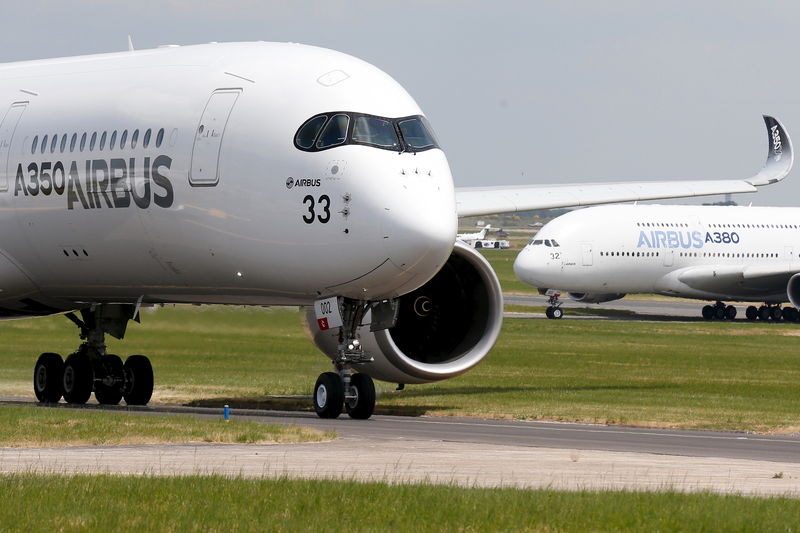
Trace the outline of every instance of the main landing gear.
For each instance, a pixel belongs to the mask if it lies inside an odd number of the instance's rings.
[[[555,293],[549,294],[548,303],[549,305],[546,309],[545,314],[548,319],[558,319],[562,318],[563,314],[563,310],[560,308],[562,304],[559,298],[561,293]]]
[[[726,306],[723,302],[717,301],[714,306],[707,305],[702,308],[702,317],[707,320],[717,319],[718,320],[734,320],[737,314],[737,311],[735,307],[731,305]]]
[[[57,353],[44,353],[39,356],[34,369],[33,383],[35,395],[40,402],[55,403],[63,397],[69,404],[85,404],[93,392],[97,401],[105,405],[116,405],[124,398],[128,405],[146,405],[152,396],[154,380],[152,367],[148,358],[141,355],[132,355],[123,363],[119,356],[107,353],[103,337],[107,333],[119,339],[123,338],[129,319],[138,320],[136,306],[117,304],[103,304],[80,310],[81,318],[70,312],[66,316],[80,328],[80,338],[85,341],[64,360]]]
[[[352,419],[368,419],[373,415],[376,399],[376,393],[373,379],[364,373],[352,373],[352,365],[372,362],[372,358],[365,353],[356,332],[370,303],[344,299],[342,306],[342,315],[343,325],[340,329],[337,356],[334,362],[335,372],[325,372],[319,376],[314,387],[313,400],[315,411],[320,418],[337,418],[344,408]]]
[[[746,319],[751,320],[773,321],[776,322],[783,320],[789,322],[796,322],[800,321],[800,311],[793,307],[783,307],[776,305],[765,304],[759,307],[751,306],[747,307],[746,312]]]

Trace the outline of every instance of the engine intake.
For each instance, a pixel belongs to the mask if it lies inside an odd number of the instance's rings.
[[[399,298],[398,318],[394,327],[374,332],[369,331],[369,313],[357,332],[365,351],[375,360],[371,363],[354,366],[357,370],[379,380],[401,383],[423,383],[439,381],[457,376],[471,369],[485,357],[496,342],[502,323],[503,303],[501,287],[494,271],[483,256],[465,244],[457,242],[449,258],[441,270],[423,286]],[[314,343],[328,358],[335,359],[338,345],[338,330],[320,331],[316,326],[313,308],[306,310]]]

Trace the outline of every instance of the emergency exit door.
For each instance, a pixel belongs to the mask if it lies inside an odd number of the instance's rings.
[[[216,91],[212,94],[205,108],[195,134],[189,178],[190,184],[197,186],[212,186],[217,184],[219,180],[219,159],[226,127],[232,110],[241,91],[237,89],[225,89]]]
[[[15,131],[21,117],[27,105],[27,102],[19,102],[11,105],[0,124],[0,192],[8,191],[8,176],[13,173],[13,169],[9,169],[9,157],[10,149]]]

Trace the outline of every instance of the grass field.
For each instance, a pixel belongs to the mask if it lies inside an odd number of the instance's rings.
[[[17,407],[7,406],[0,410],[0,447],[100,445],[118,445],[190,442],[237,443],[242,444],[316,442],[335,438],[334,434],[313,429],[282,425],[268,425],[239,420],[212,420],[186,416],[131,416],[126,413],[116,413],[101,411],[78,411],[62,409],[44,409],[37,407]]]
[[[747,323],[651,323],[628,321],[563,321],[506,319],[498,345],[482,363],[462,377],[436,384],[409,387],[397,392],[392,384],[381,384],[378,412],[589,421],[658,426],[784,432],[800,430],[800,349],[800,328],[793,324]],[[151,356],[156,374],[155,400],[216,406],[257,406],[310,409],[310,398],[273,398],[277,395],[308,395],[318,374],[331,368],[328,360],[318,353],[306,337],[298,310],[281,308],[167,307],[144,315],[142,325],[132,324],[125,342],[109,339],[110,350],[122,355],[141,353]],[[63,316],[0,323],[4,352],[0,365],[0,394],[31,396],[32,366],[41,351],[68,352],[78,344],[75,329]]]
[[[784,498],[750,498],[705,494],[614,492],[568,492],[537,490],[487,489],[422,485],[389,485],[381,483],[357,483],[341,481],[254,480],[205,477],[154,478],[144,477],[47,477],[16,475],[0,477],[0,531],[33,533],[117,531],[136,532],[201,531],[205,532],[272,531],[556,531],[563,532],[604,531],[693,531],[777,532],[795,530],[800,521],[800,500]]]

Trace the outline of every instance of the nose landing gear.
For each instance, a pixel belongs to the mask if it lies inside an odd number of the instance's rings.
[[[549,290],[546,294],[548,295],[548,306],[545,311],[546,317],[549,319],[560,319],[563,315],[563,310],[559,307],[561,307],[562,303],[559,298],[561,294],[557,292],[553,292]]]
[[[59,354],[45,352],[39,356],[34,369],[34,392],[39,402],[56,403],[63,397],[70,404],[85,404],[93,393],[100,404],[117,405],[123,397],[128,405],[146,405],[152,396],[153,386],[153,373],[149,358],[139,355],[132,355],[123,363],[119,355],[107,354],[103,336],[107,333],[119,339],[123,338],[129,319],[138,320],[136,309],[134,305],[104,304],[81,310],[81,318],[70,312],[66,316],[80,328],[80,338],[85,340],[76,351],[63,360]]]
[[[337,356],[333,363],[337,372],[326,372],[320,375],[316,382],[313,395],[314,410],[320,418],[337,418],[344,408],[352,419],[368,419],[373,415],[376,399],[376,395],[374,383],[371,377],[362,373],[353,374],[352,365],[373,362],[372,357],[365,353],[363,347],[357,337],[357,330],[370,304],[365,302],[343,299],[341,304],[343,324],[340,329]]]

